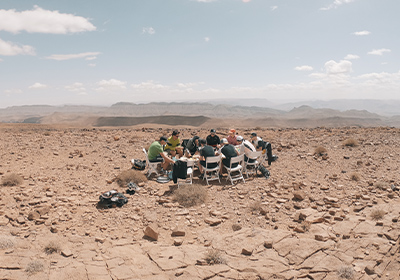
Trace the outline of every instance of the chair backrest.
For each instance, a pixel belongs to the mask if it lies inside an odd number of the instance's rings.
[[[221,155],[217,155],[219,156],[215,156],[207,157],[206,160],[206,169],[208,166],[208,164],[213,163],[219,163],[221,159]]]
[[[244,158],[244,155],[243,154],[235,157],[232,157],[230,161],[230,165],[231,167],[233,163],[239,163],[239,165],[241,161],[242,162]]]
[[[248,151],[245,153],[248,159],[257,159],[262,155],[262,151]]]
[[[145,155],[147,165],[149,165],[149,161],[147,152],[145,148],[143,148],[143,151]]]

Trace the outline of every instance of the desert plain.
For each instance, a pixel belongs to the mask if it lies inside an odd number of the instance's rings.
[[[144,159],[143,148],[162,135],[170,135],[174,127],[163,125],[143,125],[127,127],[70,127],[66,125],[0,124],[0,279],[214,279],[400,279],[400,195],[400,129],[390,127],[369,127],[266,128],[261,127],[237,128],[238,134],[248,139],[251,132],[256,131],[263,139],[272,143],[273,152],[280,158],[267,167],[271,174],[270,178],[252,176],[232,186],[225,178],[208,186],[194,174],[193,185],[201,188],[206,196],[205,200],[190,206],[181,204],[175,193],[188,186],[178,187],[172,181],[165,184],[157,183],[154,175],[141,183],[138,191],[132,195],[126,194],[126,188],[114,179],[131,169],[131,159]],[[112,189],[125,193],[129,202],[121,207],[111,208],[98,208],[99,194]],[[180,127],[181,139],[196,135],[206,137],[210,128]],[[225,136],[230,127],[216,127],[218,135]],[[8,185],[11,176],[23,178],[15,185]]]

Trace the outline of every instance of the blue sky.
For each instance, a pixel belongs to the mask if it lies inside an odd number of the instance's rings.
[[[109,105],[118,102],[136,102],[198,100],[216,98],[262,98],[287,101],[306,99],[399,99],[400,79],[400,37],[398,37],[400,1],[396,0],[160,0],[67,0],[53,1],[45,0],[29,1],[1,0],[0,5],[0,108],[17,105],[45,104],[54,105],[72,104]]]

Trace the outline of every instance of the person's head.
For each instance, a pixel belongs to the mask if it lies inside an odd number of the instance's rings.
[[[216,135],[216,130],[215,129],[211,129],[210,132],[210,133],[212,136]]]
[[[236,130],[235,129],[231,129],[228,134],[232,136],[234,136],[236,134]]]
[[[228,144],[228,140],[225,138],[224,137],[221,141],[222,146],[223,145],[227,145]]]
[[[199,141],[201,145],[201,146],[205,146],[207,142],[206,139],[200,139]]]
[[[254,132],[252,133],[251,134],[251,139],[253,140],[257,138],[257,134]]]
[[[193,139],[194,142],[197,146],[199,143],[199,136],[194,136]]]
[[[179,137],[180,132],[178,130],[174,130],[172,133],[173,138],[175,138],[175,139]]]
[[[243,142],[243,137],[241,136],[237,136],[237,139],[236,139],[239,145],[240,144]]]
[[[163,145],[165,145],[167,141],[167,138],[165,136],[161,136],[159,142]]]

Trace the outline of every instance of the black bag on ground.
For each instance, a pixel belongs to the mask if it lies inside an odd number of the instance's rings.
[[[113,207],[114,205],[120,207],[127,203],[128,201],[127,197],[126,197],[121,193],[118,192],[114,190],[113,190],[102,193],[99,197],[99,205],[101,205],[107,207]]]
[[[261,174],[267,179],[270,177],[270,173],[267,168],[266,169],[263,165],[259,165],[258,168],[258,172],[259,170]]]
[[[142,160],[137,159],[133,159],[135,160],[132,160],[132,168],[138,170],[144,170],[146,166],[146,162]]]

